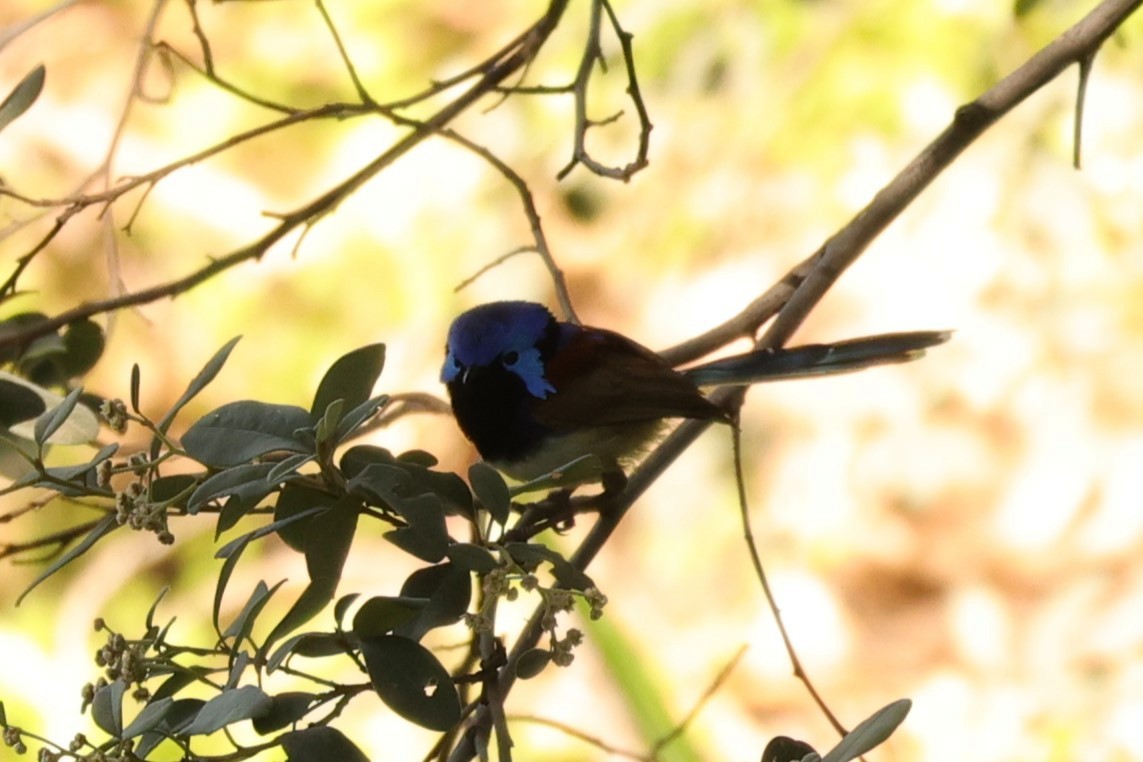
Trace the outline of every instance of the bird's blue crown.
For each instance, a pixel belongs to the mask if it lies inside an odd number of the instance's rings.
[[[441,374],[441,380],[446,383],[463,378],[463,374],[470,369],[491,366],[497,363],[523,380],[529,393],[542,399],[556,390],[546,378],[539,345],[556,320],[543,305],[521,301],[506,301],[482,305],[463,314],[454,321],[448,334],[446,359]]]

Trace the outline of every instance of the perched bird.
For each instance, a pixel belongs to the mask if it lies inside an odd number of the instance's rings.
[[[731,420],[729,414],[702,394],[701,386],[743,385],[769,380],[852,371],[875,365],[907,361],[921,356],[925,348],[947,341],[948,332],[910,332],[868,337],[832,344],[750,352],[677,371],[653,351],[613,331],[558,321],[544,305],[522,301],[499,301],[478,306],[456,317],[449,331],[441,380],[446,384],[457,422],[485,461],[515,480],[529,481],[591,453],[600,458],[605,474],[618,472],[653,442],[668,418]]]

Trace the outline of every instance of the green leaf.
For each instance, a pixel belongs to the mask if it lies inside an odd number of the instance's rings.
[[[454,543],[448,547],[446,554],[449,559],[459,567],[471,572],[486,573],[496,568],[500,564],[486,548],[467,543]]]
[[[407,599],[427,599],[428,601],[415,620],[400,626],[395,630],[396,634],[418,641],[431,629],[453,624],[459,620],[468,609],[472,595],[472,580],[469,571],[449,563],[444,563],[417,570],[407,578],[400,591],[401,597]]]
[[[301,692],[285,692],[272,697],[270,708],[266,714],[254,719],[253,726],[255,731],[263,735],[282,729],[294,723],[306,715],[317,694]],[[340,760],[342,757],[326,757],[332,759]]]
[[[373,637],[389,633],[401,626],[416,619],[428,603],[427,598],[416,598],[377,596],[368,600],[359,608],[354,617],[352,631],[359,638]]]
[[[0,728],[6,729],[9,727],[6,716],[6,712],[4,706],[3,701],[0,701]]]
[[[511,501],[508,487],[499,473],[495,469],[483,462],[476,462],[470,468],[468,474],[473,490],[484,509],[489,512],[496,523],[503,525],[507,522],[510,514]]]
[[[342,419],[345,404],[344,400],[338,399],[331,403],[323,415],[317,422],[315,428],[315,441],[319,452],[331,451],[336,447],[337,441],[336,437],[338,425]]]
[[[317,726],[284,734],[280,738],[281,744],[287,755],[289,762],[369,762],[368,757],[337,729],[326,726]]]
[[[188,498],[194,492],[188,491],[198,482],[198,477],[190,474],[172,474],[174,475],[159,477],[151,482],[149,490],[149,498],[151,502],[164,502],[173,500],[180,495],[184,496],[173,505],[185,508]]]
[[[47,71],[42,63],[28,73],[0,105],[0,130],[4,129],[13,121],[27,111],[38,98],[42,91]]]
[[[173,701],[166,711],[162,721],[155,730],[145,732],[134,748],[134,754],[137,758],[145,759],[150,752],[170,735],[180,732],[193,721],[206,702],[200,699],[182,699]]]
[[[200,508],[207,503],[220,497],[238,494],[243,495],[248,501],[253,498],[251,507],[271,492],[274,485],[268,482],[266,477],[273,468],[274,464],[260,463],[234,466],[211,476],[198,486],[187,501],[187,512],[192,515],[197,514]]]
[[[319,612],[333,599],[356,529],[361,506],[357,498],[346,495],[311,522],[306,543],[305,554],[310,583],[293,606],[271,632],[263,646],[263,654],[277,640],[306,622]]]
[[[540,674],[551,661],[551,653],[548,649],[534,648],[523,653],[517,661],[515,670],[518,678],[525,680],[530,679]]]
[[[382,395],[368,400],[353,408],[343,416],[337,427],[335,439],[339,443],[343,442],[349,435],[375,415],[389,400],[389,395]]]
[[[275,671],[291,654],[310,658],[319,658],[348,653],[351,647],[348,637],[342,633],[321,633],[311,632],[293,636],[285,640],[266,661],[268,673]]]
[[[384,703],[400,716],[423,727],[440,732],[449,730],[460,720],[461,706],[454,682],[441,663],[426,649],[415,641],[395,635],[383,635],[362,640],[361,650],[373,686]]]
[[[288,477],[295,473],[300,467],[313,460],[317,456],[308,453],[288,456],[284,458],[273,466],[270,472],[266,476],[266,481],[273,485],[277,485],[283,482]]]
[[[148,632],[154,627],[154,618],[159,605],[170,589],[169,585],[162,588],[156,598],[151,605],[145,619],[145,627]]]
[[[822,762],[847,762],[867,753],[890,737],[899,725],[903,722],[911,708],[911,699],[900,699],[880,709],[849,732],[838,745],[822,758]]]
[[[151,697],[152,702],[174,696],[185,687],[197,681],[198,678],[209,674],[211,670],[206,667],[197,665],[188,667],[183,671],[173,673],[154,690]]]
[[[103,330],[96,322],[86,319],[69,323],[62,337],[65,351],[59,359],[63,380],[79,377],[88,372],[98,361],[105,349],[105,339]]]
[[[508,543],[503,547],[520,566],[530,571],[535,569],[539,564],[545,562],[551,565],[553,574],[559,588],[583,591],[594,584],[589,576],[577,569],[560,554],[544,545],[537,543]]]
[[[47,405],[42,397],[25,383],[16,382],[0,376],[0,427],[6,428],[25,421],[33,420],[46,411]]]
[[[328,493],[299,484],[287,484],[279,495],[275,508],[274,517],[278,522],[310,510],[315,507],[328,508],[334,504],[335,498]],[[312,518],[285,526],[278,532],[279,536],[289,547],[298,552],[304,552]]]
[[[764,749],[761,762],[787,762],[804,760],[810,755],[814,755],[810,758],[820,761],[820,757],[813,748],[807,743],[784,736],[776,736],[769,741]]]
[[[217,632],[219,629],[219,617],[225,589],[236,565],[247,545],[254,540],[275,532],[296,521],[302,521],[327,509],[323,507],[315,507],[289,517],[275,521],[265,526],[241,536],[229,542],[216,552],[215,556],[225,559],[217,579],[212,612],[212,622]]]
[[[435,562],[443,558],[450,541],[440,499],[430,492],[409,496],[411,480],[406,472],[399,467],[381,464],[371,464],[364,467],[361,472],[348,481],[346,488],[350,493],[361,496],[371,504],[384,506],[398,513],[406,521],[407,526],[389,531],[383,536],[405,551],[425,561]]]
[[[223,633],[223,637],[232,637],[235,649],[247,638],[251,632],[258,616],[274,593],[281,587],[285,580],[279,582],[271,588],[260,580],[242,610],[232,623]]]
[[[140,407],[141,375],[141,371],[137,363],[132,366],[130,381],[130,389],[129,398],[133,413],[141,414]]]
[[[344,621],[349,609],[356,601],[360,597],[360,593],[350,593],[339,598],[335,604],[334,611],[335,622],[340,629],[343,625]]]
[[[25,589],[16,600],[18,606],[27,594],[49,577],[90,549],[93,545],[103,537],[119,527],[114,514],[108,514],[96,524],[81,542],[60,556]]]
[[[225,363],[234,347],[241,337],[239,336],[233,338],[220,349],[194,378],[180,397],[159,423],[158,427],[161,432],[166,433],[179,411],[204,389],[217,375]]]
[[[173,703],[173,699],[167,697],[149,702],[123,731],[122,738],[126,740],[141,735],[158,727],[164,720],[167,712]]]
[[[368,400],[384,366],[385,352],[385,344],[373,344],[353,351],[339,358],[328,370],[320,383],[311,408],[311,416],[314,421],[325,414],[330,404],[339,399],[343,401],[344,409],[352,410]]]
[[[42,447],[51,437],[68,419],[78,404],[79,398],[82,393],[82,388],[78,387],[69,392],[67,396],[54,408],[45,412],[37,418],[34,427],[34,441]]]
[[[206,702],[190,725],[180,732],[185,735],[208,735],[233,723],[265,715],[269,710],[272,702],[269,696],[256,686],[249,685],[232,690],[227,690]]]
[[[99,727],[114,738],[119,738],[123,730],[122,717],[122,701],[126,686],[121,679],[116,679],[96,691],[91,706],[92,718]]]
[[[601,460],[595,454],[588,454],[577,458],[562,466],[550,472],[521,485],[517,485],[511,489],[511,495],[516,496],[541,491],[572,487],[580,484],[598,481],[603,472],[603,466]]]
[[[309,414],[300,407],[247,400],[229,403],[206,415],[191,426],[183,437],[182,446],[192,458],[205,465],[218,468],[227,468],[243,464],[270,452],[283,451],[298,453],[309,452],[307,446],[298,439],[296,431],[312,426]]]

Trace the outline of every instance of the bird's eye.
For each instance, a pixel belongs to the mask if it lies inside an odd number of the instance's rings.
[[[504,366],[510,367],[516,364],[519,359],[519,354],[515,351],[510,351],[503,354],[501,359]]]

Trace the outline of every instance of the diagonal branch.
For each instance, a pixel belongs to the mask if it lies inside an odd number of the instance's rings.
[[[1068,67],[1092,57],[1105,40],[1136,10],[1143,0],[1106,0],[1017,69],[971,103],[958,109],[950,125],[882,190],[865,209],[738,316],[698,338],[704,341],[721,342],[728,338],[750,336],[776,312],[779,317],[757,344],[761,346],[781,346],[792,334],[836,279],[905,208],[987,128]],[[625,489],[613,498],[570,559],[577,569],[584,570],[603,547],[631,505],[711,423],[692,420],[681,425],[648,456],[630,478]],[[515,681],[515,667],[521,655],[535,646],[541,636],[541,611],[534,612],[510,652],[507,665],[501,674],[501,696],[506,697]],[[695,340],[670,349],[666,354],[675,363],[701,355],[720,345],[716,342],[707,346]],[[745,397],[745,387],[718,389],[711,400],[732,410],[740,407]]]

